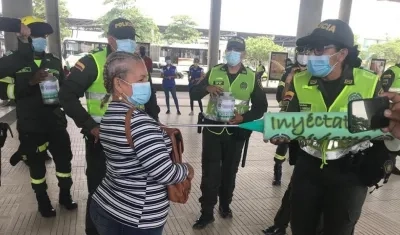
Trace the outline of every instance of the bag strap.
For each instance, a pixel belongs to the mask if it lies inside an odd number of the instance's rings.
[[[131,121],[133,114],[133,113],[136,109],[135,107],[131,107],[126,114],[125,119],[125,132],[128,143],[132,149],[134,146],[134,145],[131,134]]]

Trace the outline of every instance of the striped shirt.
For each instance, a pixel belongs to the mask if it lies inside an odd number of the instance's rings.
[[[129,105],[121,102],[111,102],[101,122],[100,129],[100,140],[106,155],[106,175],[94,194],[93,199],[118,222],[131,227],[147,229],[159,227],[165,224],[169,208],[169,202],[167,192],[167,185],[178,183],[186,179],[188,172],[187,166],[182,164],[174,164],[170,158],[170,153],[172,149],[171,141],[166,133],[160,127],[157,122],[142,111],[138,110],[134,111],[131,121],[131,133],[134,145],[134,149],[130,147],[127,141],[125,133],[125,116],[130,107]]]

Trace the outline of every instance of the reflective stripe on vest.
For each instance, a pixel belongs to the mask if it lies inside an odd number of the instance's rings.
[[[103,71],[107,56],[107,50],[103,50],[98,52],[91,55],[95,62],[97,67],[97,77],[96,79],[87,90],[85,94],[87,104],[87,108],[88,112],[96,122],[100,123],[102,117],[107,109],[108,105],[108,101],[109,100],[103,102],[104,98],[106,97],[107,93],[104,84],[103,75]]]
[[[307,70],[296,74],[293,80],[300,106],[306,107],[312,106],[307,110],[300,110],[307,112],[347,112],[348,102],[352,100],[372,98],[375,92],[376,86],[379,80],[379,76],[365,70],[359,69],[353,69],[354,85],[346,85],[345,87],[338,96],[328,110],[325,104],[324,99],[317,85],[311,86],[308,85],[311,75]],[[323,159],[324,163],[326,164],[325,160],[333,160],[341,158],[350,152],[356,152],[368,148],[370,145],[369,141],[362,141],[364,142],[343,140],[339,141],[323,141],[321,142],[309,140],[302,140],[300,143],[302,149],[309,154],[315,157]],[[346,128],[346,123],[340,126]]]
[[[14,89],[15,87],[15,82],[14,78],[10,77],[7,77],[0,79],[0,82],[9,84],[7,86],[7,95],[8,99],[15,99]]]
[[[233,97],[235,98],[235,110],[240,114],[247,112],[250,108],[250,98],[255,86],[255,76],[254,72],[246,68],[247,74],[240,73],[236,78],[231,84],[227,75],[227,71],[221,70],[222,65],[212,68],[208,81],[210,85],[214,85],[218,86],[222,88],[224,92],[231,92]],[[219,121],[217,115],[217,97],[210,97],[205,115],[206,118],[215,121]],[[225,128],[219,133],[210,132],[216,134],[221,134],[227,128]]]
[[[398,66],[394,66],[388,69],[392,70],[395,75],[395,77],[389,89],[390,92],[395,92],[400,93],[400,69]]]

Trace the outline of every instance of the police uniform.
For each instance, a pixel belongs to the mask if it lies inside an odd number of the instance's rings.
[[[189,69],[189,93],[190,99],[191,115],[193,115],[193,112],[194,100],[191,94],[193,92],[191,92],[193,88],[199,80],[204,72],[204,69],[199,66],[192,65]],[[203,109],[202,100],[198,100],[199,108],[200,108],[200,112],[203,112]]]
[[[384,72],[381,77],[381,81],[383,89],[386,92],[391,91],[393,92],[400,93],[400,64],[396,64]],[[395,165],[394,168],[391,174],[400,175],[400,171]],[[394,163],[396,163],[396,157],[394,157]]]
[[[367,143],[347,140],[318,142],[308,140],[299,142],[301,149],[298,153],[298,157],[292,177],[291,184],[292,188],[291,199],[291,226],[293,235],[304,235],[315,234],[316,228],[323,213],[324,235],[348,235],[353,234],[355,225],[359,219],[369,184],[365,178],[364,169],[364,162],[376,157],[377,153],[382,153],[379,157],[390,154],[381,141],[376,141],[372,147]],[[347,105],[350,100],[376,97],[382,90],[378,76],[374,73],[349,66],[345,63],[341,76],[337,79],[328,81],[312,76],[308,70],[296,74],[293,80],[293,85],[286,98],[288,102],[286,112],[347,112]],[[312,46],[324,43],[343,46],[353,49],[354,37],[350,28],[347,24],[339,20],[325,20],[308,37],[300,38],[297,42],[298,46],[308,45]],[[374,169],[380,169],[381,165],[376,165]]]
[[[86,56],[79,60],[71,70],[71,72],[60,91],[59,97],[65,111],[75,122],[78,127],[83,129],[81,132],[84,136],[85,140],[86,160],[87,164],[86,171],[89,195],[87,204],[86,217],[86,228],[85,230],[87,235],[98,234],[98,233],[90,217],[88,207],[90,205],[91,197],[97,187],[101,182],[105,175],[106,169],[106,157],[103,151],[103,148],[99,141],[95,143],[95,137],[91,134],[91,130],[99,126],[102,117],[107,109],[108,100],[103,78],[103,70],[107,57],[112,51],[109,45],[106,49],[99,49]],[[130,21],[120,18],[110,22],[109,29],[109,33],[117,38],[124,39],[129,38],[134,39],[135,31]],[[158,114],[160,110],[157,103],[154,91],[150,100],[144,107],[147,113],[158,121]],[[87,111],[81,104],[79,98],[85,95],[86,99],[86,103]],[[120,27],[121,23],[126,26]]]
[[[257,67],[256,70],[256,79],[257,79],[261,80],[262,78],[262,76],[265,72],[266,71],[265,66],[260,63]]]
[[[223,218],[231,217],[232,213],[229,207],[232,200],[235,183],[236,175],[240,161],[245,140],[249,138],[250,133],[244,130],[237,128],[226,128],[210,127],[203,129],[202,138],[202,177],[200,186],[202,194],[199,200],[201,204],[201,216],[194,226],[195,229],[202,229],[210,223],[214,221],[213,212],[214,207],[219,197],[219,212]],[[268,106],[265,94],[260,83],[256,83],[255,74],[251,69],[247,68],[242,65],[237,74],[229,74],[227,64],[219,64],[212,68],[206,75],[204,80],[198,85],[193,88],[193,95],[194,99],[200,99],[207,95],[207,86],[212,85],[222,87],[224,92],[231,91],[232,95],[235,99],[235,108],[239,114],[243,116],[243,122],[249,122],[261,118],[266,111]],[[206,110],[204,124],[223,124],[217,117],[217,97],[211,97]],[[246,44],[242,38],[234,37],[228,41],[227,49],[239,47],[243,52]],[[250,101],[252,105],[250,109]]]
[[[16,84],[7,84],[6,95],[14,97],[16,101],[17,125],[17,129],[19,133],[20,147],[20,151],[25,154],[29,162],[29,167],[32,187],[36,194],[40,213],[45,217],[50,217],[56,215],[55,211],[51,204],[46,191],[47,187],[45,175],[46,171],[45,161],[46,155],[46,150],[49,149],[54,155],[54,160],[56,167],[56,175],[58,179],[60,190],[59,203],[70,210],[77,208],[77,204],[71,200],[70,189],[72,185],[71,170],[71,165],[72,155],[70,138],[66,129],[67,125],[66,117],[60,105],[56,102],[52,104],[45,104],[42,99],[42,94],[39,84],[33,85],[29,83],[38,71],[42,69],[48,69],[48,72],[58,79],[59,85],[63,86],[64,78],[61,61],[50,53],[39,52],[35,52],[35,56],[29,62],[24,64],[24,68],[9,76],[13,78]],[[52,33],[51,26],[40,19],[29,16],[20,20],[31,29],[33,37],[39,38]]]

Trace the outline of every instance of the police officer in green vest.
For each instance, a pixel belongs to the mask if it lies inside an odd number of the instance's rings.
[[[298,156],[291,182],[292,189],[291,198],[291,226],[293,235],[306,235],[315,234],[318,223],[323,213],[324,235],[349,235],[353,233],[355,225],[359,219],[369,186],[374,183],[369,182],[368,175],[381,169],[382,165],[363,164],[372,159],[383,158],[389,159],[389,153],[382,141],[373,141],[372,148],[369,141],[357,141],[341,140],[339,141],[300,141],[301,150],[298,152]],[[319,24],[317,28],[308,36],[298,39],[297,46],[307,46],[309,52],[307,70],[296,74],[289,95],[284,99],[288,102],[286,112],[347,112],[348,101],[356,99],[372,98],[382,91],[378,76],[371,72],[359,69],[358,51],[354,45],[354,35],[348,24],[339,20],[326,20]],[[365,166],[372,167],[365,170]]]
[[[256,78],[260,80],[262,80],[262,76],[265,72],[266,71],[265,67],[260,60],[256,70]]]
[[[110,22],[107,33],[108,39],[108,46],[105,50],[100,49],[80,59],[71,70],[71,72],[63,87],[61,88],[59,97],[65,111],[75,122],[78,127],[82,129],[86,144],[86,158],[87,166],[86,171],[89,195],[87,205],[90,205],[91,196],[104,177],[106,168],[105,161],[105,155],[102,147],[99,141],[99,124],[107,108],[109,97],[104,86],[103,75],[103,69],[108,55],[115,51],[123,51],[133,53],[136,51],[135,30],[132,23],[128,20],[122,18],[118,18]],[[158,120],[159,109],[154,91],[150,100],[143,108],[149,115]],[[86,214],[86,226],[85,230],[87,235],[97,235],[98,233],[91,219],[87,207]],[[85,95],[86,99],[86,109],[83,107],[79,98]]]
[[[400,93],[400,64],[397,64],[389,68],[382,74],[381,78],[382,86],[385,92],[395,92]],[[395,166],[391,174],[400,175],[400,170]]]
[[[265,94],[260,83],[256,81],[255,75],[253,71],[242,64],[242,61],[245,56],[245,42],[243,38],[237,37],[232,37],[228,42],[225,54],[227,63],[217,65],[209,70],[204,79],[197,85],[193,89],[193,99],[201,99],[208,94],[210,94],[210,99],[205,114],[204,124],[237,124],[252,121],[261,118],[266,111],[268,106]],[[250,133],[241,129],[235,128],[225,128],[212,127],[203,129],[202,160],[202,178],[200,187],[202,194],[199,200],[201,204],[201,215],[194,225],[194,229],[202,229],[214,221],[213,210],[219,198],[219,213],[224,218],[228,218],[232,217],[232,211],[230,210],[235,184],[236,175],[241,158],[242,150],[245,140],[249,138]]]
[[[28,26],[31,30],[32,45],[34,50],[34,58],[22,69],[10,76],[14,79],[15,83],[14,89],[8,89],[8,96],[14,96],[16,101],[17,123],[17,129],[19,133],[20,147],[20,151],[25,154],[29,163],[29,167],[32,187],[35,192],[39,211],[43,217],[52,217],[56,215],[56,212],[52,206],[47,193],[45,157],[48,148],[53,154],[54,160],[56,167],[56,175],[58,179],[60,189],[59,198],[59,203],[69,210],[77,209],[77,204],[71,199],[70,189],[72,185],[71,170],[71,165],[72,155],[70,138],[66,129],[67,125],[66,117],[58,101],[58,86],[62,86],[64,81],[64,76],[61,61],[53,55],[45,52],[47,42],[46,37],[53,32],[52,27],[41,19],[32,16],[28,16],[21,19],[22,23]]]

